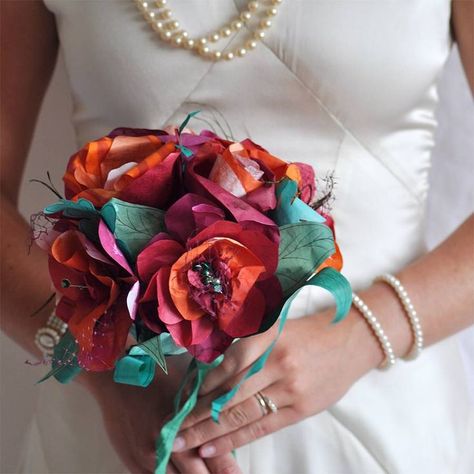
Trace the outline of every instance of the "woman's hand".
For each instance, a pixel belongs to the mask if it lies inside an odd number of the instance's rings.
[[[199,454],[204,458],[219,456],[259,438],[320,412],[338,401],[358,378],[382,361],[383,355],[368,327],[360,316],[353,314],[344,321],[335,325],[330,324],[331,315],[327,313],[288,321],[284,330],[265,366],[261,371],[246,381],[221,415],[219,425],[210,420],[210,407],[211,401],[234,386],[238,382],[255,359],[264,352],[276,334],[276,328],[258,336],[242,340],[230,347],[221,365],[209,373],[203,386],[202,395],[195,409],[183,424],[183,428],[175,442],[174,452],[182,452],[199,447]],[[265,412],[258,400],[258,392],[273,401],[278,408],[277,413]]]
[[[153,473],[155,465],[155,441],[159,434],[166,417],[172,411],[172,402],[180,383],[183,372],[182,367],[175,366],[172,360],[169,365],[169,376],[159,372],[150,386],[144,388],[115,383],[110,372],[80,374],[79,379],[91,392],[98,402],[102,411],[103,419],[109,437],[118,455],[127,468],[133,473]],[[241,472],[232,455],[228,454],[205,461],[200,458],[196,449],[188,452],[173,455],[168,467],[168,474],[201,474],[216,473],[237,474]]]

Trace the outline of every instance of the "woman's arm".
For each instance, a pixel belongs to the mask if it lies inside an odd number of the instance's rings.
[[[19,190],[26,159],[40,107],[56,61],[58,45],[54,16],[47,10],[41,0],[2,0],[1,5],[1,39],[2,49],[0,69],[2,76],[1,92],[0,193],[1,217],[0,223],[1,249],[1,329],[26,350],[37,356],[42,357],[33,341],[37,329],[43,326],[53,308],[52,304],[33,317],[29,317],[48,299],[52,292],[46,254],[33,244],[28,254],[29,227],[17,209]],[[105,425],[114,446],[124,462],[132,472],[152,472],[154,464],[154,442],[164,417],[171,408],[173,398],[181,377],[181,369],[171,363],[170,376],[158,375],[152,386],[144,389],[113,383],[111,373],[83,373],[76,379],[93,394],[101,407]],[[219,472],[238,473],[239,469],[231,455],[224,456],[206,464],[194,453],[185,453],[172,458],[174,467],[170,465],[170,473],[189,472],[204,474]]]
[[[453,33],[459,49],[466,76],[473,94],[474,94],[474,0],[453,0],[452,5],[452,19]]]
[[[1,248],[2,252],[1,265],[1,329],[25,349],[35,355],[41,355],[33,343],[36,330],[45,324],[47,318],[52,309],[51,305],[35,316],[29,318],[52,294],[45,253],[33,245],[28,256],[29,227],[17,210],[18,197],[22,175],[41,103],[52,73],[57,56],[58,42],[53,15],[45,9],[41,1],[17,2],[18,1],[1,2],[1,28],[2,42],[1,71],[2,75],[0,124],[1,128],[0,162]]]

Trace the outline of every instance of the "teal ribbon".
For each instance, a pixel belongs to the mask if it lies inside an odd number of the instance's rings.
[[[191,118],[195,116],[200,113],[200,110],[196,110],[188,114],[185,119],[181,124],[179,128],[178,133],[181,134],[184,129],[187,125]]]
[[[184,156],[188,158],[192,156],[193,154],[192,150],[188,148],[183,145],[176,145],[176,148],[178,148]]]
[[[121,383],[143,387],[147,387],[152,381],[154,379],[156,363],[145,351],[138,346],[133,346],[127,356],[123,357],[117,361],[114,372],[114,382]]]
[[[342,274],[330,267],[326,267],[307,281],[305,285],[293,293],[285,302],[281,309],[277,336],[267,349],[252,365],[240,381],[231,390],[212,401],[211,408],[211,416],[214,421],[218,422],[220,414],[225,406],[235,395],[238,391],[240,387],[248,378],[257,373],[263,368],[275,345],[283,329],[286,322],[289,310],[293,301],[303,288],[307,286],[317,286],[325,289],[332,293],[336,303],[336,312],[332,322],[340,321],[346,316],[350,309],[352,291],[349,283]]]
[[[157,461],[154,474],[166,474],[166,468],[171,454],[174,441],[182,423],[195,407],[197,400],[199,390],[207,373],[222,362],[224,356],[220,356],[212,364],[205,364],[193,359],[189,365],[186,373],[174,401],[175,412],[173,418],[164,425],[156,442],[156,459]],[[180,407],[183,390],[194,374],[194,378],[191,392],[185,403]]]

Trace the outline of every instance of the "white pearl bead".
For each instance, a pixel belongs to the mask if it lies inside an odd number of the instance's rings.
[[[173,35],[172,36],[172,32],[169,31],[165,31],[161,33],[160,36],[164,41],[170,41]]]
[[[188,39],[185,43],[185,47],[188,49],[190,49],[194,48],[195,45],[195,41],[192,39]]]
[[[252,16],[251,12],[247,11],[245,11],[241,13],[240,18],[243,21],[241,22],[246,22],[251,20]]]
[[[231,23],[231,28],[234,30],[239,30],[243,27],[243,23],[241,21],[237,20],[236,20]]]
[[[237,50],[237,55],[240,57],[242,57],[246,55],[247,51],[245,48],[241,48]]]
[[[203,56],[207,56],[210,52],[210,48],[207,46],[206,45],[202,45],[198,50],[199,54]]]
[[[255,49],[257,46],[257,42],[254,40],[250,40],[246,42],[246,48],[250,50]]]
[[[260,26],[263,28],[267,28],[267,29],[271,27],[272,25],[272,21],[268,19],[264,19],[260,22]]]
[[[186,30],[182,30],[180,33],[183,38],[188,38],[189,35],[187,31]]]
[[[255,11],[259,8],[259,4],[258,1],[250,1],[248,4],[247,8],[251,11]]]
[[[159,14],[162,19],[170,19],[172,17],[172,13],[170,9],[163,9]]]
[[[281,4],[283,0],[272,0],[272,3],[275,5],[279,5]]]
[[[167,0],[156,0],[156,2],[155,3],[158,8],[162,8],[163,7],[167,4]]]
[[[154,21],[156,16],[156,13],[152,11],[146,13],[146,19],[149,21]]]
[[[166,24],[167,29],[171,30],[175,30],[179,28],[180,25],[178,21],[172,21]]]
[[[220,34],[225,37],[227,37],[231,35],[232,34],[232,30],[230,28],[226,27],[226,28],[221,29]]]
[[[264,39],[266,34],[265,31],[261,30],[257,30],[254,35],[255,39],[259,40]]]
[[[215,51],[213,54],[213,59],[216,60],[220,60],[222,57],[222,53],[219,51]]]
[[[207,39],[203,37],[204,38],[200,38],[198,41],[198,43],[202,45],[206,45],[208,41],[207,40]]]
[[[228,60],[232,60],[234,58],[234,54],[231,52],[229,52],[225,54],[225,59]]]
[[[266,11],[266,15],[270,17],[273,17],[277,15],[278,11],[278,9],[273,7],[274,8],[271,8]]]
[[[143,10],[147,10],[149,6],[148,2],[144,1],[146,2],[141,2],[141,4],[140,5]]]
[[[219,33],[215,33],[211,35],[209,39],[211,42],[215,42],[219,41],[220,37],[220,34]]]
[[[152,23],[152,28],[156,31],[160,33],[164,26],[163,22],[159,21],[157,21]]]
[[[182,36],[178,35],[174,37],[172,41],[174,45],[179,46],[181,46],[183,42],[183,40]]]

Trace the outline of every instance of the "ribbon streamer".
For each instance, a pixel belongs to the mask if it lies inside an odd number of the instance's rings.
[[[166,468],[171,454],[173,443],[182,423],[195,407],[197,400],[199,390],[208,372],[219,365],[223,361],[223,356],[219,356],[212,364],[205,364],[193,359],[189,365],[186,374],[175,398],[175,413],[172,419],[165,424],[161,430],[160,435],[156,443],[156,461],[155,474],[166,474]],[[195,373],[192,390],[188,398],[179,410],[183,389],[188,383],[194,372]]]

